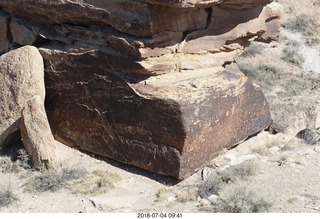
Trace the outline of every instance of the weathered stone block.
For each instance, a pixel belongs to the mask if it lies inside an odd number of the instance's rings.
[[[78,147],[84,150],[112,158],[125,163],[135,165],[154,172],[179,178],[185,178],[204,165],[218,154],[224,148],[232,147],[258,131],[263,129],[270,125],[271,121],[267,103],[260,89],[251,83],[234,65],[230,66],[225,70],[221,68],[214,71],[183,72],[152,77],[139,83],[132,84],[110,71],[105,56],[99,52],[93,51],[78,53],[70,53],[45,49],[40,49],[45,60],[50,60],[46,65],[47,103],[48,116],[55,138],[72,147]],[[92,56],[96,59],[94,66],[81,60],[92,60]]]
[[[0,57],[0,75],[2,80],[0,82],[0,145],[6,145],[20,140],[20,136],[16,134],[19,130],[19,122],[21,115],[21,110],[29,99],[35,95],[40,95],[43,102],[45,97],[44,72],[43,60],[37,48],[31,46],[28,46],[8,52]]]
[[[56,143],[51,132],[50,126],[47,119],[46,112],[44,107],[44,103],[43,99],[38,95],[36,95],[29,100],[28,100],[21,113],[21,120],[20,124],[21,136],[24,146],[31,160],[35,167],[41,168],[45,168],[49,169],[55,166],[54,164],[56,159],[55,148]]]
[[[36,32],[39,32],[36,27],[33,27],[29,25],[26,25],[26,23],[24,20],[20,19],[18,19],[14,17],[14,18],[11,19],[10,24],[10,31],[12,38],[12,40],[20,45],[33,45],[35,41],[36,41],[38,37],[38,33]]]

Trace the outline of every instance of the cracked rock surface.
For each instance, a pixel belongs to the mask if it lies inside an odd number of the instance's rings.
[[[4,31],[0,35],[0,54],[28,44],[36,46],[43,57],[45,65],[46,109],[53,134],[57,140],[67,145],[105,156],[161,174],[183,179],[211,160],[224,148],[229,148],[269,126],[271,121],[267,103],[260,89],[241,73],[235,64],[227,65],[253,40],[268,42],[279,33],[280,5],[269,0],[253,1],[248,0],[238,1],[204,1],[196,0],[174,1],[142,0],[135,1],[121,0],[106,1],[98,0],[51,0],[47,1],[33,0],[0,0],[0,25]]]

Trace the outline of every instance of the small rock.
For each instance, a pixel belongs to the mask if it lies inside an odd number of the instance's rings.
[[[214,194],[210,195],[207,199],[213,204],[217,202],[219,198],[219,196]]]
[[[305,114],[305,110],[297,111],[296,107],[288,106],[284,105],[283,103],[279,103],[279,105],[275,107],[273,114],[274,118],[274,122],[273,125],[275,130],[280,133],[284,133],[287,135],[291,136],[295,136],[298,132],[307,128],[308,126],[308,117],[306,113]]]
[[[319,141],[320,143],[320,135],[317,131],[313,130],[307,128],[307,129],[302,130],[295,136],[297,137],[304,140],[307,144],[314,145],[318,143]]]
[[[314,151],[316,152],[320,152],[320,145],[318,143],[316,146],[315,144]]]
[[[177,199],[175,197],[171,196],[167,199],[169,203],[170,202],[173,202]]]
[[[212,173],[213,172],[212,168],[206,167],[201,171],[201,176],[202,180],[205,180],[203,181],[207,180]]]
[[[269,151],[270,153],[274,155],[276,155],[280,152],[280,148],[276,146],[272,147],[269,149]]]
[[[230,161],[229,165],[236,165],[240,164],[245,161],[252,160],[256,159],[257,157],[256,155],[250,154],[248,155],[246,155],[242,156]]]
[[[210,201],[207,199],[202,199],[199,201],[199,205],[202,206],[207,206],[211,205],[211,201]]]
[[[225,157],[215,160],[215,163],[214,161],[212,168],[213,166],[213,169],[217,167],[220,167],[228,164],[231,160],[231,159]]]
[[[227,153],[225,156],[225,158],[232,160],[236,159],[236,156],[235,155],[231,153]]]

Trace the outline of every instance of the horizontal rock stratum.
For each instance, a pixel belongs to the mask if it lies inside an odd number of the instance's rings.
[[[36,46],[43,57],[45,65],[46,103],[47,114],[54,137],[67,145],[79,148],[157,173],[183,179],[212,160],[222,149],[231,147],[269,126],[271,121],[267,103],[261,90],[239,71],[236,64],[229,64],[253,40],[268,42],[279,33],[279,5],[268,0],[162,0],[113,0],[109,1],[97,0],[0,0],[0,26],[4,31],[0,35],[0,53],[5,53],[10,50],[26,45]]]

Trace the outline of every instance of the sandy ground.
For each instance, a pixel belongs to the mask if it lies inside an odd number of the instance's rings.
[[[19,199],[9,206],[0,208],[0,212],[7,212],[14,213],[19,212],[28,213],[32,212],[65,213],[115,213],[160,212],[185,212],[189,213],[202,212],[210,212],[211,204],[206,202],[207,200],[196,197],[192,201],[178,201],[180,191],[192,192],[192,188],[203,182],[203,171],[200,171],[183,181],[179,182],[171,178],[159,176],[141,170],[137,168],[125,165],[109,160],[101,160],[80,152],[76,150],[57,143],[59,152],[65,156],[61,161],[64,166],[85,168],[89,173],[95,170],[107,171],[117,175],[121,178],[110,191],[98,195],[74,194],[68,189],[64,188],[54,192],[24,192],[25,184],[34,173],[21,172],[17,174],[11,173],[1,173],[1,188],[9,187]],[[318,145],[310,146],[304,144],[298,139],[286,138],[283,134],[272,135],[267,132],[263,132],[235,148],[225,152],[215,159],[207,169],[213,171],[236,165],[248,160],[253,161],[258,167],[258,171],[249,182],[250,187],[255,191],[264,195],[264,198],[272,203],[272,207],[267,211],[280,213],[285,212],[320,212],[320,174],[320,157]],[[261,152],[262,148],[267,148],[267,153]],[[284,148],[287,144],[291,148]],[[162,192],[160,198],[158,192]]]
[[[17,173],[8,173],[2,169],[0,173],[0,188],[11,190],[16,198],[12,204],[0,208],[0,213],[31,212],[47,212],[52,213],[61,212],[66,213],[71,212],[76,213],[81,212],[85,213],[160,212],[213,212],[213,207],[216,201],[208,198],[202,198],[194,192],[211,174],[242,163],[251,160],[257,168],[257,172],[246,181],[250,189],[260,194],[271,204],[267,212],[304,212],[308,213],[315,212],[320,212],[320,144],[307,145],[300,139],[280,133],[276,135],[266,132],[262,132],[233,149],[222,152],[220,156],[211,162],[209,166],[181,182],[171,178],[156,175],[131,166],[124,165],[117,162],[81,152],[63,145],[57,142],[58,153],[61,165],[65,167],[84,169],[89,173],[99,170],[118,176],[113,188],[107,191],[96,194],[75,194],[69,189],[65,187],[53,192],[47,192],[25,191],[26,184],[39,172],[23,170]],[[301,35],[285,30],[282,34],[290,39],[300,42],[299,53],[306,59],[301,68],[281,62],[280,66],[287,67],[292,73],[304,71],[320,74],[320,67],[319,46],[307,46]],[[278,0],[284,7],[283,21],[286,22],[299,13],[306,13],[315,14],[315,18],[319,17],[319,7],[314,7],[315,0],[308,0],[298,3],[291,0]],[[264,61],[273,63],[280,59],[282,48],[286,42],[282,41],[263,46],[268,53]],[[252,60],[259,61],[259,57],[251,57]],[[269,94],[270,98],[275,96]]]

